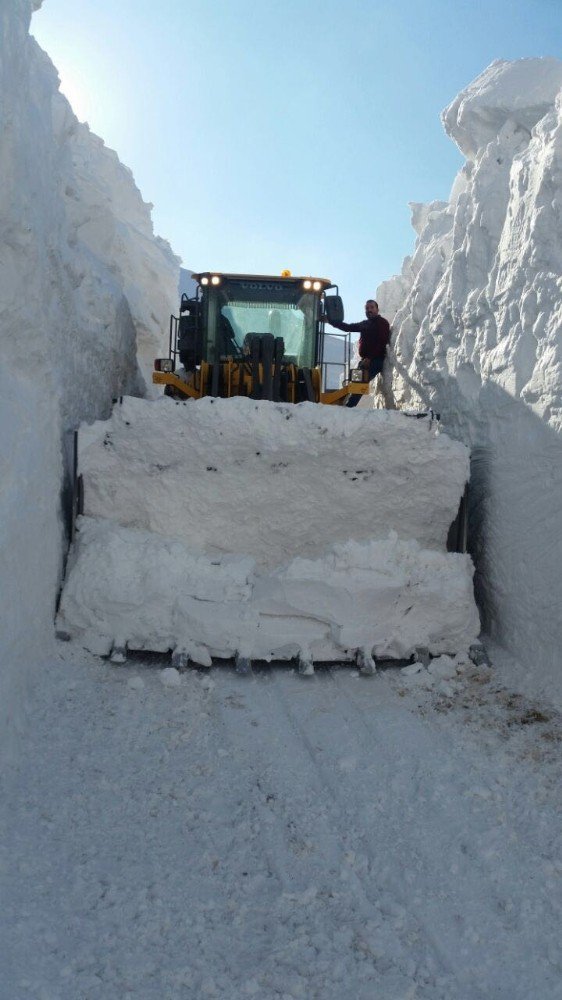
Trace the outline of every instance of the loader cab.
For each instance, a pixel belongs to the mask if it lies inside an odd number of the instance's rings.
[[[301,368],[313,368],[319,357],[319,340],[322,294],[331,283],[324,279],[238,275],[203,273],[194,276],[198,283],[198,296],[200,315],[200,343],[201,359],[211,364],[230,358],[241,361],[246,356],[249,338],[256,335],[272,334],[276,338],[283,338],[285,349],[285,359]]]
[[[240,395],[253,398],[296,403],[306,401],[343,405],[348,397],[369,391],[362,370],[352,372],[350,334],[336,329],[343,320],[343,304],[336,286],[326,279],[310,277],[295,277],[286,270],[279,276],[201,272],[192,276],[196,284],[195,295],[182,294],[179,315],[170,317],[169,358],[155,358],[152,383],[164,386],[164,392],[176,398],[228,397]],[[326,320],[337,327],[326,333]]]

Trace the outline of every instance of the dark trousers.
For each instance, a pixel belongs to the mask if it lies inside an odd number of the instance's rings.
[[[370,360],[369,365],[369,381],[370,381],[383,370],[384,358],[382,358],[375,358]],[[346,404],[347,407],[353,407],[357,406],[362,396],[358,394],[350,396]]]

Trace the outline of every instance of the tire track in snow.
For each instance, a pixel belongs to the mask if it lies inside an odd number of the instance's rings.
[[[250,765],[251,781],[250,796],[262,819],[262,835],[258,850],[265,850],[278,875],[286,900],[280,914],[282,919],[300,921],[293,915],[301,909],[304,921],[314,924],[315,916],[310,910],[321,910],[321,922],[330,921],[330,932],[340,923],[349,923],[355,916],[349,909],[340,905],[336,922],[328,904],[322,897],[325,880],[337,882],[343,859],[339,838],[334,839],[332,832],[327,826],[313,834],[315,843],[299,832],[293,797],[295,786],[290,775],[289,784],[283,781],[290,763],[280,745],[288,727],[279,712],[279,697],[274,684],[262,678],[257,682],[250,682],[252,688],[247,694],[254,704],[248,715],[261,717],[262,725],[258,747],[255,746],[256,731],[241,731],[239,715],[235,717],[235,724],[230,729],[229,735],[235,744],[244,746],[250,759],[256,762]],[[287,947],[283,942],[271,953],[282,959]],[[364,921],[373,914],[369,906],[362,915]],[[339,892],[335,891],[330,896],[336,901]],[[231,695],[227,695],[222,704],[227,704]],[[356,896],[360,897],[360,887],[356,886]],[[287,751],[293,759],[292,745]],[[244,744],[249,735],[250,748]],[[271,714],[272,695],[275,710]],[[323,848],[318,849],[318,838]],[[251,717],[249,724],[257,720]],[[238,688],[236,677],[233,683]]]
[[[409,899],[405,898],[403,889],[395,878],[391,879],[387,876],[384,883],[378,883],[368,892],[365,883],[358,883],[362,894],[371,907],[376,905],[375,900],[390,895],[393,899],[384,901],[391,914],[393,906],[398,906],[414,918],[415,926],[404,931],[404,938],[413,933],[419,938],[425,938],[428,950],[433,952],[436,963],[451,980],[455,979],[454,971],[443,948],[431,933],[419,914],[416,914]],[[352,803],[344,803],[340,789],[345,786],[341,783],[336,786],[333,777],[334,772],[323,765],[302,723],[298,719],[299,701],[288,703],[278,674],[276,676],[286,715],[295,733],[299,736],[313,767],[330,797],[333,804],[333,815],[344,837],[348,834],[350,814],[357,800]],[[365,854],[369,859],[371,873],[380,867],[380,858],[374,851],[369,841],[364,833],[360,833],[358,838]],[[486,996],[478,990],[470,994],[474,999],[489,1000]],[[326,674],[326,681],[336,679],[338,671],[328,670]],[[339,702],[344,691],[340,683],[336,681],[339,692]],[[341,762],[348,775],[346,758]],[[436,988],[435,975],[432,969],[433,982],[431,987]],[[353,704],[346,692],[347,705]],[[316,675],[315,680],[319,680],[324,676],[320,673]],[[358,683],[365,683],[362,678]],[[450,996],[446,991],[444,997]]]
[[[484,876],[467,854],[451,851],[445,836],[486,839],[493,803],[463,797],[476,781],[485,785],[486,759],[455,746],[454,724],[444,732],[412,714],[382,674],[368,682],[338,669],[306,681],[283,669],[243,680],[228,669],[214,669],[209,677],[189,672],[177,688],[165,689],[155,671],[134,663],[121,670],[87,661],[40,680],[46,696],[37,712],[19,788],[9,799],[18,825],[5,882],[13,896],[3,911],[19,929],[12,956],[31,983],[24,996],[39,1000],[43,991],[60,1000],[101,1000],[131,992],[146,1000],[163,997],[276,998],[383,1000],[526,1000],[537,993],[528,982],[539,982],[541,1000],[553,1000],[560,992],[555,964],[548,975],[540,965],[546,947],[556,949],[556,923],[523,908],[518,932],[505,932],[505,914],[493,914],[490,899],[477,896],[495,862],[485,858]],[[469,924],[479,917],[484,925],[480,943],[470,939],[470,927],[452,924],[470,878],[477,884]],[[430,935],[447,951],[452,973],[435,953]],[[143,675],[143,689],[129,688],[131,667]],[[438,871],[447,858],[461,864],[457,875]],[[522,865],[539,840],[514,854]],[[492,968],[488,962],[495,930],[498,950]],[[5,995],[19,996],[13,978]],[[37,942],[29,957],[25,949],[29,941]]]
[[[331,805],[332,821],[330,833],[333,838],[333,825],[336,829],[337,853],[340,859],[352,850],[354,844],[349,835],[349,812],[342,808],[341,797],[336,791],[332,780],[327,778],[325,770],[319,763],[319,754],[308,738],[302,726],[298,725],[292,708],[289,708],[284,692],[286,686],[290,686],[291,705],[299,705],[307,695],[301,679],[292,678],[284,672],[277,671],[272,675],[275,692],[274,712],[267,717],[269,730],[274,731],[280,727],[286,733],[288,723],[306,752],[309,764],[305,769],[301,768],[299,776],[307,775],[310,784],[310,763],[323,791],[323,800],[328,790]],[[366,893],[364,884],[354,875],[356,898],[364,897],[366,905],[373,913],[373,906],[378,910],[378,901],[374,901],[370,893]],[[325,700],[326,690],[320,691],[313,681],[314,694],[310,688],[309,695],[315,704]],[[396,900],[402,898],[394,889],[391,900],[387,898],[385,906],[396,909],[398,905]],[[429,942],[444,971],[448,966],[438,947],[433,948],[433,941]],[[263,718],[264,710],[271,708],[271,697],[260,703],[260,711]],[[294,738],[291,741],[291,757],[294,757],[298,745]],[[283,705],[283,711],[287,721],[280,719],[279,700]],[[318,789],[314,787],[309,794],[309,798],[318,797]],[[252,698],[255,694],[255,684],[252,684]],[[384,899],[385,892],[381,891],[379,895]],[[422,935],[420,923],[417,933]],[[337,865],[333,871],[337,878]],[[424,931],[422,936],[429,937]]]
[[[382,922],[379,902],[372,899],[358,875],[350,864],[350,850],[346,850],[345,819],[331,785],[327,786],[324,773],[317,765],[314,751],[301,730],[295,741],[295,721],[280,690],[287,681],[294,697],[302,697],[303,687],[299,678],[294,685],[289,674],[280,678],[276,671],[270,680],[259,679],[252,682],[248,696],[252,701],[252,712],[261,717],[266,738],[259,746],[260,770],[275,802],[272,810],[277,821],[274,854],[284,859],[283,869],[296,866],[290,838],[286,833],[288,816],[295,812],[294,795],[298,796],[297,807],[305,804],[308,829],[299,834],[299,839],[310,846],[311,856],[303,872],[299,873],[302,880],[299,885],[293,885],[293,897],[303,896],[315,881],[321,885],[328,879],[335,886],[335,896],[343,872],[345,875],[344,912],[339,915],[337,923],[356,924],[366,937],[365,948],[369,948],[369,937],[377,937],[377,931]],[[401,976],[403,991],[411,987],[416,969],[408,952],[399,941],[401,936],[392,929],[391,935],[395,940],[389,942],[389,919],[385,919],[385,934],[378,933],[378,937],[384,939],[385,947],[383,952],[375,947],[376,958],[373,971],[383,984],[385,975]],[[314,802],[322,803],[311,818],[311,806]],[[240,740],[240,731],[238,723],[233,737]],[[279,833],[282,829],[285,841],[280,846]],[[431,997],[442,996],[432,987]],[[306,756],[304,767],[301,759],[303,746]]]

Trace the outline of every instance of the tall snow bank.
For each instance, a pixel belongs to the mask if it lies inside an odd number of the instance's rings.
[[[153,237],[149,206],[144,204],[129,172],[87,127],[79,124],[58,88],[58,76],[51,62],[29,35],[30,12],[39,5],[28,0],[4,0],[0,20],[0,242],[3,252],[0,273],[0,390],[2,429],[0,448],[0,729],[14,731],[28,665],[50,635],[60,568],[61,536],[59,497],[62,472],[60,449],[62,433],[82,420],[109,414],[112,397],[125,392],[143,392],[142,366],[166,339],[167,316],[177,303],[178,263],[167,244]],[[137,344],[141,349],[140,369],[136,354]]]
[[[490,142],[494,142],[507,123],[530,134],[533,128],[551,111],[561,86],[559,60],[552,58],[539,59],[524,59],[510,63],[504,60],[496,60],[447,107],[441,117],[447,132],[455,141],[463,154],[469,159],[474,159]]]
[[[472,533],[482,605],[488,625],[498,639],[527,661],[541,683],[562,685],[559,654],[562,647],[562,216],[562,62],[555,59],[528,59],[515,62],[496,61],[450,104],[442,116],[446,131],[468,158],[453,185],[449,202],[413,207],[417,240],[414,255],[406,260],[401,275],[383,284],[376,293],[383,312],[393,318],[394,371],[393,388],[395,404],[431,405],[440,411],[447,430],[468,443],[472,451]]]

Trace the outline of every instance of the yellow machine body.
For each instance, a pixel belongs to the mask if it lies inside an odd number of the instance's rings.
[[[211,390],[211,365],[202,361],[200,368],[186,377],[178,375],[172,372],[154,371],[152,375],[152,383],[166,387],[168,394],[180,398],[200,399],[205,396],[214,395]],[[336,390],[321,391],[321,370],[317,367],[311,370],[311,378],[315,402],[331,405],[343,405],[350,395],[363,395],[369,392],[369,382],[349,382]],[[254,388],[252,375],[233,359],[228,359],[222,366],[220,384],[226,388],[220,395],[226,398],[239,395],[252,396]],[[289,366],[289,402],[297,403],[297,366]],[[262,365],[260,366],[260,375],[263,379]]]
[[[326,334],[325,320],[337,328],[344,314],[340,296],[326,293],[335,287],[328,279],[295,277],[285,270],[281,276],[246,275],[209,272],[193,275],[197,290],[192,297],[182,295],[179,317],[171,316],[169,359],[156,359],[153,381],[174,397],[199,399],[208,396],[227,398],[240,395],[252,398],[297,403],[304,400],[331,405],[344,405],[351,395],[359,396],[368,392],[367,374],[359,369],[351,371],[349,334],[336,330]],[[339,340],[343,352],[341,361],[325,356],[326,342],[332,349]],[[341,371],[334,386],[333,368],[339,366]]]

